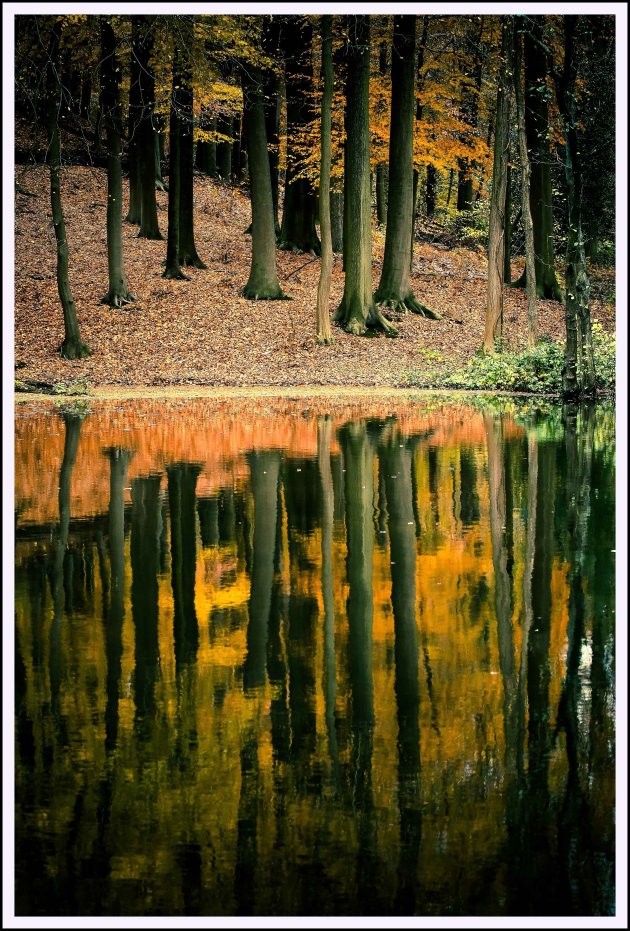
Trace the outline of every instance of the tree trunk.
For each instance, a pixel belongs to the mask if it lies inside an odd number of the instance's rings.
[[[376,196],[377,222],[379,226],[384,226],[386,222],[388,191],[388,165],[383,163],[376,166]]]
[[[427,46],[430,17],[426,14],[423,18],[423,27],[418,52],[417,79],[417,86],[419,92],[422,88],[424,83],[423,67]],[[414,162],[413,175],[413,190],[412,203],[411,234],[412,249],[410,259],[410,268],[413,261],[413,245],[415,241],[416,220],[418,196],[419,171]],[[418,99],[416,106],[413,137],[415,141],[415,122],[421,121],[423,113],[423,107]]]
[[[365,335],[367,327],[381,327],[387,335],[395,336],[398,332],[383,316],[376,306],[372,296],[372,247],[371,224],[369,98],[370,38],[369,16],[351,15],[348,19],[348,35],[345,124],[346,128],[344,198],[344,256],[345,284],[342,300],[334,317],[348,332],[358,335]],[[409,228],[412,220],[408,217]]]
[[[332,336],[329,309],[329,299],[332,274],[332,237],[330,212],[330,182],[331,160],[331,110],[334,80],[332,58],[332,15],[321,16],[322,63],[323,87],[321,110],[321,156],[319,194],[321,249],[321,264],[317,298],[317,343],[322,344],[329,344],[333,341]]]
[[[313,116],[310,100],[313,77],[313,70],[311,54],[312,28],[309,21],[305,16],[296,15],[283,17],[283,44],[286,72],[287,126],[287,164],[285,190],[279,245],[279,249],[320,255],[320,245],[316,230],[316,198],[312,182],[309,177],[298,176],[301,153],[294,147],[294,139],[304,133]]]
[[[193,19],[191,15],[180,16],[181,25],[178,37],[184,46],[180,49],[179,94],[180,167],[179,218],[179,262],[181,266],[190,266],[201,269],[208,268],[197,253],[194,237],[194,211],[193,166],[194,151],[193,136],[193,96],[191,59],[193,39]]]
[[[62,20],[57,20],[53,27],[49,50],[49,63],[46,76],[48,104],[47,124],[48,136],[48,158],[50,170],[51,196],[51,208],[57,248],[57,268],[56,272],[58,291],[62,306],[64,321],[64,339],[60,347],[62,357],[69,360],[75,360],[91,355],[91,350],[81,341],[75,305],[68,277],[68,246],[61,198],[60,175],[60,146],[58,120],[58,115],[61,104],[61,90],[58,79],[59,71],[59,45],[62,28]]]
[[[232,141],[219,141],[216,148],[217,170],[219,178],[229,182],[232,172]],[[217,132],[225,136],[232,138],[233,132],[233,120],[232,116],[220,115],[217,119]]]
[[[330,205],[331,225],[332,245],[333,253],[343,253],[343,191],[330,190]]]
[[[409,279],[412,247],[411,239],[413,204],[413,129],[415,98],[415,16],[403,15],[394,17],[394,28],[392,50],[392,83],[389,164],[389,190],[385,247],[380,283],[374,297],[375,303],[403,312],[408,309],[436,320],[438,315],[415,299],[412,293]]]
[[[495,339],[502,335],[503,294],[504,250],[505,244],[504,235],[505,231],[504,218],[507,181],[507,166],[509,146],[509,114],[510,104],[508,66],[511,44],[511,25],[509,20],[504,17],[502,28],[501,61],[498,82],[493,168],[489,231],[488,256],[488,277],[485,331],[483,348],[486,352],[495,353]]]
[[[280,77],[274,69],[268,69],[264,75],[265,123],[267,136],[274,216],[274,226],[277,238],[280,234],[279,207],[279,137],[281,106],[281,98]],[[263,17],[263,50],[268,57],[273,58],[278,55],[280,47],[280,27],[281,17],[277,15]]]
[[[107,141],[107,241],[109,285],[107,293],[101,302],[117,308],[136,300],[128,288],[123,267],[122,228],[122,168],[121,164],[122,134],[122,122],[119,79],[120,69],[116,55],[117,41],[111,24],[105,17],[101,17],[100,24],[101,46],[101,97]]]
[[[518,136],[522,183],[522,214],[525,233],[526,277],[526,288],[528,311],[528,346],[533,349],[537,342],[536,272],[535,265],[535,247],[532,218],[530,208],[530,165],[527,147],[524,98],[521,80],[521,35],[513,24],[514,37],[513,75],[517,116]]]
[[[199,628],[195,604],[196,551],[195,512],[196,488],[200,467],[193,463],[179,462],[167,467],[168,496],[170,516],[171,568],[171,582],[173,597],[173,636],[176,676],[179,680],[184,667],[195,663],[199,642]]]
[[[161,127],[156,126],[154,130],[154,154],[155,176],[155,184],[156,190],[166,191],[167,189],[162,176],[162,147],[161,143],[162,131]],[[157,122],[156,117],[153,121]]]
[[[543,17],[533,16],[528,18],[528,28],[524,34],[525,95],[524,108],[528,151],[531,169],[530,202],[534,236],[535,266],[537,297],[562,301],[562,293],[555,274],[554,252],[553,194],[551,176],[552,158],[547,140],[549,132],[549,110],[547,80],[549,69],[548,55],[544,48],[543,33]],[[525,287],[525,273],[514,286]]]
[[[244,121],[248,150],[252,213],[252,250],[250,276],[242,292],[245,297],[256,299],[280,299],[284,297],[277,277],[276,264],[276,247],[270,170],[266,136],[262,78],[259,72],[249,68],[243,71]]]
[[[595,394],[595,377],[589,301],[590,293],[590,284],[587,272],[582,225],[582,201],[583,179],[578,143],[576,103],[575,92],[578,68],[575,45],[577,24],[575,16],[564,16],[565,57],[563,74],[559,80],[557,96],[565,130],[565,171],[567,187],[567,221],[565,320],[567,333],[563,390],[564,397],[573,399]]]
[[[138,45],[137,52],[139,65],[140,98],[141,112],[138,130],[138,157],[141,205],[141,221],[138,236],[152,240],[163,240],[158,223],[155,187],[155,162],[153,117],[155,98],[155,79],[150,67],[150,59],[153,51],[154,37],[151,28],[141,25],[138,31]],[[138,17],[141,21],[144,17]]]
[[[428,164],[426,171],[426,207],[427,217],[433,217],[435,212],[437,199],[437,171],[433,164]]]
[[[513,226],[511,220],[512,200],[511,196],[512,178],[512,173],[511,166],[508,159],[507,172],[505,209],[504,216],[504,271],[503,280],[506,285],[511,285],[512,236]]]
[[[483,17],[480,17],[479,31],[470,31],[466,34],[464,42],[466,55],[472,60],[464,76],[461,95],[461,113],[462,119],[470,128],[470,132],[474,134],[476,129],[478,110],[478,101],[480,96],[482,80],[481,42],[483,30]],[[472,209],[474,202],[474,185],[470,170],[474,163],[469,164],[468,158],[459,158],[458,163],[459,171],[458,182],[457,211],[467,211]]]
[[[138,156],[138,130],[141,116],[140,95],[140,67],[138,59],[139,27],[138,17],[132,16],[132,27],[129,102],[128,115],[128,159],[129,181],[129,207],[125,220],[130,223],[139,225],[141,220],[141,206],[140,183]],[[101,109],[99,100],[99,114]]]
[[[187,276],[181,270],[179,258],[181,178],[180,163],[181,159],[180,144],[181,140],[180,119],[179,115],[180,103],[179,96],[180,92],[179,55],[177,43],[174,43],[169,133],[169,184],[168,207],[168,228],[165,270],[162,276],[168,279],[187,280]]]
[[[208,176],[213,178],[217,176],[217,150],[216,142],[200,140],[197,144],[196,153],[196,166],[199,171]],[[206,125],[207,130],[211,132],[215,132],[217,122],[214,116]]]

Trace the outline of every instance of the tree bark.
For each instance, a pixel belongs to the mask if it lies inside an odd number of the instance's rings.
[[[370,31],[369,16],[351,15],[348,19],[348,36],[345,126],[346,124],[344,203],[344,257],[345,283],[343,296],[334,318],[350,333],[364,335],[368,327],[381,327],[387,335],[396,336],[398,331],[383,316],[377,308],[372,296],[372,248],[371,225],[369,101]]]
[[[479,31],[470,31],[466,34],[464,42],[466,53],[472,60],[468,69],[465,73],[461,97],[461,113],[463,121],[469,126],[471,134],[476,131],[478,104],[482,82],[481,41],[483,32],[483,17],[480,16]],[[458,163],[459,170],[458,182],[457,211],[471,210],[474,203],[474,187],[470,169],[475,166],[466,158],[459,158]]]
[[[158,223],[155,187],[155,162],[153,117],[155,101],[155,79],[150,67],[150,58],[153,50],[154,38],[152,25],[142,23],[138,30],[138,42],[137,53],[139,65],[140,102],[141,110],[137,133],[138,137],[138,164],[141,204],[141,220],[138,236],[152,240],[163,240]],[[137,17],[142,21],[145,17]]]
[[[389,190],[385,247],[380,283],[374,297],[375,303],[404,313],[407,309],[436,320],[438,315],[417,300],[412,293],[409,279],[412,247],[411,237],[413,206],[413,128],[415,101],[415,16],[403,15],[394,17],[394,28],[392,50],[392,89],[389,157]]]
[[[285,56],[287,113],[287,164],[284,203],[279,241],[279,249],[320,255],[320,245],[315,226],[316,220],[316,200],[314,188],[310,178],[299,175],[301,153],[294,147],[294,139],[304,132],[313,116],[310,100],[313,77],[313,70],[311,54],[312,28],[307,17],[298,15],[284,17],[282,42]]]
[[[50,169],[51,205],[53,224],[55,232],[57,252],[57,265],[56,274],[58,290],[63,312],[64,324],[64,339],[60,347],[62,357],[69,360],[75,360],[91,355],[91,351],[81,340],[75,305],[69,281],[68,245],[61,199],[60,172],[60,146],[58,116],[61,104],[61,89],[59,81],[59,45],[62,28],[62,20],[57,20],[54,24],[49,48],[47,74],[46,78],[48,103],[47,125],[48,135],[48,160]]]
[[[129,183],[129,207],[125,220],[130,223],[139,225],[141,220],[141,207],[140,184],[138,157],[138,130],[141,114],[140,99],[140,68],[137,53],[139,38],[139,28],[138,17],[132,17],[132,27],[131,50],[129,98],[128,117],[128,161]],[[99,113],[101,109],[99,100]]]
[[[121,163],[122,135],[122,122],[119,79],[120,71],[116,53],[117,47],[117,40],[110,22],[105,17],[101,17],[100,24],[101,46],[101,98],[107,142],[107,241],[109,287],[101,302],[117,308],[136,300],[128,287],[123,266],[122,229],[122,167]]]
[[[590,293],[590,284],[587,272],[582,225],[582,204],[583,176],[578,144],[576,93],[578,65],[575,45],[579,16],[564,16],[565,56],[563,74],[558,80],[558,102],[564,124],[565,136],[565,172],[567,187],[567,222],[565,315],[566,333],[565,370],[563,384],[563,393],[566,398],[576,398],[595,394],[595,377],[589,301]]]
[[[536,272],[535,263],[535,249],[533,225],[530,207],[530,174],[531,174],[526,135],[524,95],[521,80],[522,46],[521,33],[516,30],[514,22],[513,30],[514,40],[513,75],[517,116],[519,151],[521,166],[521,174],[522,214],[525,233],[526,279],[526,289],[528,312],[528,346],[533,349],[537,342]]]
[[[197,253],[194,236],[194,211],[193,166],[194,151],[193,134],[193,96],[191,59],[193,39],[193,19],[191,15],[180,16],[180,30],[174,39],[183,43],[179,53],[179,98],[180,166],[179,219],[179,262],[181,266],[190,266],[201,269],[208,268]]]
[[[330,195],[330,205],[331,223],[332,245],[333,253],[343,253],[343,191],[331,190]]]
[[[232,116],[220,115],[217,119],[217,132],[225,136],[230,137],[230,141],[221,141],[217,143],[216,152],[218,177],[224,180],[230,182],[232,171],[232,150],[233,120]]]
[[[333,88],[332,37],[332,15],[321,16],[322,65],[323,85],[321,112],[321,157],[319,190],[321,253],[321,263],[317,297],[317,343],[328,345],[333,342],[329,309],[329,299],[332,274],[332,237],[330,211],[331,134],[331,111]]]
[[[268,69],[264,75],[265,123],[267,136],[274,216],[274,225],[277,238],[280,234],[279,211],[279,138],[281,107],[281,99],[280,74],[274,69]],[[277,56],[280,46],[280,27],[281,17],[277,15],[265,16],[263,23],[263,49],[268,57],[272,58]]]
[[[278,281],[276,267],[276,247],[270,170],[266,136],[262,77],[256,70],[249,68],[243,73],[244,121],[248,150],[252,213],[252,245],[251,268],[248,281],[243,290],[243,296],[254,299],[280,299],[285,297]]]
[[[501,56],[497,96],[493,168],[490,214],[488,256],[488,280],[485,330],[483,347],[485,352],[495,353],[495,339],[502,334],[503,296],[503,285],[505,234],[504,218],[507,180],[507,165],[509,145],[509,115],[510,103],[508,69],[511,45],[511,22],[504,17],[502,29]]]
[[[549,97],[547,85],[549,70],[549,59],[544,47],[543,34],[543,16],[528,17],[528,27],[524,37],[525,94],[524,107],[527,141],[531,169],[530,202],[534,236],[535,266],[537,297],[562,301],[562,293],[556,278],[554,263],[554,240],[553,197],[551,175],[552,160],[547,139],[549,132]],[[525,287],[526,272],[513,286]]]
[[[180,119],[179,115],[180,105],[179,95],[180,91],[179,58],[177,43],[175,41],[173,55],[169,134],[169,183],[168,206],[168,227],[166,261],[163,276],[168,279],[188,280],[181,268],[179,258],[181,178],[180,164],[181,158],[180,144],[181,140]]]

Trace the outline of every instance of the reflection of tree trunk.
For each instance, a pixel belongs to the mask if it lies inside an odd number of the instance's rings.
[[[107,662],[106,693],[107,697],[105,716],[106,734],[106,749],[111,752],[115,749],[118,731],[118,708],[122,653],[122,630],[124,615],[125,569],[124,538],[124,492],[130,451],[119,448],[111,448],[107,452],[110,463],[110,496],[108,517],[109,521],[108,527],[111,576],[111,583],[109,613],[106,618],[105,643]]]
[[[135,666],[134,687],[137,721],[151,717],[155,710],[154,690],[159,668],[158,617],[159,613],[158,598],[158,583],[161,518],[159,497],[161,476],[154,476],[134,480],[131,491],[132,503],[132,517],[130,551],[132,576],[131,593],[132,612],[135,630]]]
[[[176,669],[179,674],[183,666],[195,662],[198,646],[198,623],[195,606],[196,542],[195,503],[196,482],[201,468],[197,464],[178,463],[167,468],[169,505],[171,529],[171,577],[174,606],[174,638]]]
[[[538,445],[535,427],[528,433],[528,467],[527,512],[525,560],[523,579],[523,598],[524,614],[518,692],[518,722],[517,767],[520,778],[523,773],[524,736],[526,708],[526,668],[529,634],[533,624],[532,589],[532,577],[535,551],[536,531],[538,464]]]
[[[241,785],[238,814],[237,841],[234,892],[237,904],[237,915],[250,915],[254,914],[256,865],[258,856],[257,847],[257,823],[259,783],[258,748],[256,738],[250,734],[246,739],[240,753],[241,771]]]
[[[61,628],[63,616],[64,601],[63,570],[68,541],[70,518],[71,486],[72,474],[75,462],[83,417],[77,414],[64,412],[62,416],[65,427],[64,453],[59,478],[59,526],[52,569],[53,618],[50,632],[49,668],[52,715],[57,727],[62,733],[65,725],[61,718],[60,703],[60,688],[63,675],[61,649]]]
[[[373,543],[372,510],[373,484],[372,452],[364,423],[352,423],[343,428],[340,435],[346,469],[345,478],[348,595],[347,607],[348,625],[349,677],[352,708],[352,722],[351,775],[353,786],[353,805],[358,814],[359,851],[357,861],[357,878],[359,897],[365,901],[374,897],[378,882],[375,855],[376,844],[372,789],[372,748],[374,717],[372,666],[372,632],[373,610],[372,575]]]
[[[385,474],[391,554],[392,598],[395,638],[395,687],[398,723],[398,767],[400,827],[399,881],[397,908],[404,914],[415,914],[416,877],[422,825],[421,814],[418,642],[415,581],[416,545],[411,482],[411,452],[402,445],[402,438],[397,430],[390,436],[388,444],[380,452],[382,470]]]
[[[248,455],[251,477],[251,485],[254,503],[254,526],[253,555],[247,636],[247,653],[243,669],[243,680],[245,689],[251,689],[264,684],[268,627],[274,572],[274,555],[276,534],[277,496],[280,456],[278,452],[253,452]]]
[[[334,495],[330,456],[330,446],[332,422],[328,416],[318,420],[318,460],[322,489],[322,561],[321,580],[324,609],[324,682],[325,710],[329,752],[333,768],[333,775],[336,783],[338,768],[338,751],[335,724],[336,678],[334,625],[334,586],[332,548],[333,536]]]
[[[507,571],[506,518],[506,488],[503,453],[503,433],[501,420],[487,413],[484,416],[487,440],[489,487],[490,493],[490,523],[495,584],[495,607],[497,619],[499,659],[504,691],[504,715],[506,768],[508,780],[512,780],[515,774],[516,758],[515,736],[516,684],[514,664],[510,578]]]

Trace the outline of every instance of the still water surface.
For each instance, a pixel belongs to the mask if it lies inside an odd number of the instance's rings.
[[[30,403],[16,409],[16,912],[23,915],[609,915],[614,913],[614,411],[602,408],[536,410],[509,404],[502,410],[420,400],[363,405],[199,400],[94,404],[91,413]]]

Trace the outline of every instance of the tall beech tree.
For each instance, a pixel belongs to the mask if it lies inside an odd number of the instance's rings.
[[[331,134],[331,109],[333,90],[332,33],[332,15],[323,15],[321,19],[322,63],[323,86],[321,112],[321,159],[319,193],[320,203],[321,265],[317,297],[317,341],[321,344],[329,344],[333,342],[328,305],[332,273],[332,237],[330,211]]]
[[[381,327],[388,336],[397,336],[397,329],[386,320],[375,304],[372,294],[372,246],[371,223],[369,101],[370,29],[369,17],[364,15],[350,15],[347,19],[348,46],[346,55],[347,67],[345,119],[346,137],[344,159],[344,260],[345,282],[342,300],[335,314],[335,319],[347,332],[363,336],[369,327]]]
[[[565,300],[566,343],[563,394],[569,399],[595,394],[595,379],[592,334],[589,303],[590,285],[586,264],[585,245],[582,222],[583,170],[578,138],[578,119],[576,93],[578,73],[579,41],[585,44],[590,41],[590,27],[586,17],[564,16],[564,65],[561,74],[555,73],[557,100],[564,124],[565,144],[565,171],[567,190],[567,238],[565,262],[566,291]]]
[[[549,141],[549,103],[551,95],[547,82],[550,71],[550,57],[544,36],[544,18],[540,16],[527,17],[524,35],[525,124],[531,169],[530,200],[534,237],[536,292],[538,297],[562,301],[562,293],[555,274],[552,168],[555,159],[550,152]],[[526,271],[513,286],[525,287]]]
[[[279,209],[279,166],[280,144],[280,121],[282,102],[280,72],[279,67],[268,67],[264,73],[264,99],[265,121],[270,168],[272,195],[276,236],[280,236]],[[277,15],[263,17],[262,46],[265,54],[272,62],[278,55],[280,44],[280,29],[281,17]]]
[[[412,248],[413,180],[413,140],[415,97],[415,40],[416,16],[395,16],[392,46],[392,83],[389,164],[389,185],[385,247],[380,283],[374,297],[376,304],[400,311],[409,310],[435,320],[440,316],[413,297],[409,280]]]
[[[312,48],[312,26],[307,16],[283,16],[281,38],[285,62],[287,163],[284,202],[279,240],[279,248],[296,252],[302,252],[320,255],[320,245],[315,226],[316,218],[316,198],[312,181],[299,170],[300,151],[295,146],[296,139],[305,132],[313,117],[311,102],[313,79]]]
[[[280,299],[285,297],[278,280],[276,265],[276,246],[271,178],[265,124],[263,79],[259,69],[248,65],[243,68],[243,87],[244,105],[243,118],[247,142],[251,195],[252,220],[251,229],[252,247],[250,276],[242,292],[245,297],[255,299]]]
[[[530,183],[531,171],[527,146],[524,95],[521,77],[522,53],[522,37],[515,18],[513,26],[514,50],[512,70],[513,74],[521,171],[522,214],[525,233],[526,273],[526,287],[528,311],[528,347],[533,348],[537,343],[536,271],[534,233],[530,205]],[[506,197],[506,223],[509,223],[509,197]],[[506,234],[506,255],[508,255],[508,238]],[[509,192],[509,174],[508,176],[508,194]]]
[[[154,133],[153,117],[155,104],[155,78],[151,66],[151,57],[154,49],[155,25],[153,18],[145,16],[135,17],[140,20],[135,33],[137,43],[131,52],[137,56],[139,76],[140,108],[137,130],[137,147],[138,175],[140,187],[141,215],[139,237],[154,240],[162,240],[162,235],[159,228],[155,187],[156,176],[155,171]]]
[[[510,18],[502,17],[503,21],[497,96],[493,166],[488,245],[488,279],[485,329],[483,347],[486,352],[495,353],[495,339],[502,334],[505,228],[504,217],[506,197],[509,141],[510,82],[508,73],[511,56],[512,27]]]
[[[193,162],[194,158],[193,125],[193,95],[192,72],[193,34],[193,17],[189,15],[178,16],[173,40],[179,44],[179,66],[177,95],[178,116],[176,127],[179,132],[179,237],[178,241],[179,263],[183,266],[191,266],[201,269],[208,268],[197,253],[194,236]]]
[[[56,19],[53,25],[48,51],[48,58],[46,76],[48,159],[50,174],[51,208],[57,251],[57,265],[56,274],[58,290],[63,312],[64,324],[64,339],[60,347],[62,357],[69,360],[75,360],[91,355],[91,349],[81,340],[76,310],[69,280],[68,245],[61,196],[60,171],[61,154],[58,119],[61,106],[61,81],[59,69],[59,47],[63,24],[62,19]]]
[[[170,103],[169,144],[169,185],[168,208],[168,230],[165,269],[163,276],[168,279],[186,280],[187,276],[182,271],[179,258],[180,228],[181,175],[180,168],[181,157],[180,100],[181,87],[179,65],[179,46],[175,40],[173,52],[171,99]]]
[[[384,226],[386,222],[387,208],[388,168],[388,163],[380,161],[376,166],[375,178],[377,222],[379,226]],[[387,42],[383,41],[379,47],[379,75],[383,76],[387,74],[388,58],[388,49]]]
[[[128,212],[125,218],[127,222],[137,225],[141,223],[141,201],[140,174],[138,154],[138,136],[137,132],[141,114],[140,69],[137,53],[140,25],[140,17],[134,16],[131,19],[131,40],[130,77],[127,125],[128,129],[127,136],[128,141],[127,154],[129,185],[129,203]]]
[[[122,120],[120,96],[120,68],[117,56],[117,40],[111,24],[106,17],[101,17],[100,23],[101,45],[101,103],[107,140],[107,241],[109,285],[107,294],[103,297],[102,302],[114,307],[120,307],[135,300],[127,284],[123,266],[122,229],[122,169],[121,160],[122,138]]]

